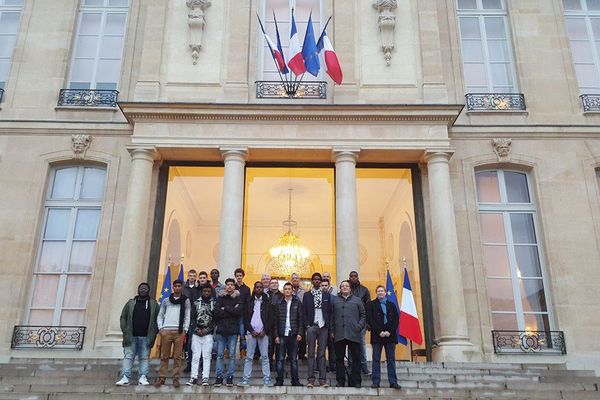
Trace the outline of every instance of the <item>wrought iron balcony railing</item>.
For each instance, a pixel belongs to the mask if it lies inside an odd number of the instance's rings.
[[[280,81],[256,81],[256,98],[285,99],[327,99],[327,82],[323,81],[308,81],[297,84],[286,85]]]
[[[78,326],[30,326],[18,325],[14,327],[11,345],[11,349],[57,349],[82,350],[84,342],[86,327]]]
[[[2,102],[4,94],[4,89],[0,88],[0,103]]]
[[[493,330],[492,335],[495,354],[554,354],[563,355],[567,353],[564,332],[560,331],[499,331]]]
[[[600,112],[600,94],[584,94],[580,96],[580,98],[582,102],[584,112]]]
[[[58,106],[92,107],[117,107],[118,90],[77,89],[61,89],[59,95]]]
[[[467,108],[468,111],[525,111],[526,107],[524,95],[520,93],[469,93],[465,95]]]

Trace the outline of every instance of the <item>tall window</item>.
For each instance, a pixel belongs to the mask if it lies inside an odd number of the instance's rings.
[[[44,325],[79,326],[83,325],[95,255],[95,251],[105,182],[105,169],[91,166],[70,166],[53,169],[44,208],[44,221],[34,276],[28,324],[33,325]]]
[[[70,70],[69,89],[88,89],[117,90],[120,78],[128,9],[128,0],[81,0],[81,6],[79,15],[77,33]]]
[[[275,13],[282,44],[283,51],[287,63],[287,51],[290,35],[291,10],[294,9],[295,20],[301,46],[303,42],[309,16],[312,10],[312,21],[316,39],[320,35],[322,26],[324,7],[322,6],[323,0],[263,0],[261,3],[262,8],[261,13],[261,19],[264,23],[265,29],[270,38],[276,43],[276,33],[273,12]],[[261,62],[259,66],[259,79],[267,81],[279,81],[279,76],[275,64],[269,51],[268,45],[261,32],[260,36],[262,45],[259,48]],[[305,73],[303,80],[317,80],[311,74]]]
[[[600,94],[600,1],[596,0],[563,0],[567,32],[570,40],[574,65],[579,86],[581,94]]]
[[[517,91],[516,75],[513,58],[512,44],[510,38],[507,12],[505,0],[458,0],[457,6],[465,86],[466,93],[508,93]]]
[[[11,60],[16,41],[17,34],[22,10],[24,4],[24,0],[0,0],[0,89],[4,89],[9,73],[11,64]]]
[[[551,312],[546,293],[543,263],[541,256],[535,204],[532,198],[527,173],[504,170],[477,171],[476,179],[480,224],[489,303],[491,308],[493,328],[499,330],[540,331],[551,330]]]

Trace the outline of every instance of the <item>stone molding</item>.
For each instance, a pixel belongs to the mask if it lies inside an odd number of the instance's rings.
[[[384,58],[387,66],[391,65],[392,51],[394,50],[395,42],[395,11],[398,5],[396,0],[375,0],[372,5],[379,12],[378,23],[380,34],[380,38],[381,48],[384,54]]]
[[[210,0],[187,0],[186,5],[190,10],[188,13],[189,39],[189,47],[192,52],[193,65],[197,64],[199,57],[200,51],[202,47],[204,30],[206,23],[205,10],[212,5]]]
[[[71,136],[71,144],[72,150],[76,159],[80,159],[85,158],[85,154],[89,148],[93,139],[92,135],[82,134],[76,134]]]
[[[499,162],[510,162],[510,156],[512,140],[509,138],[495,138],[491,140],[491,142],[494,151],[497,156]]]

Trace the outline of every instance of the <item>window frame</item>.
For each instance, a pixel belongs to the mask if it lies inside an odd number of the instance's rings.
[[[75,33],[75,37],[73,41],[72,53],[70,59],[69,71],[67,81],[67,85],[68,89],[79,90],[102,90],[97,88],[98,65],[101,59],[102,41],[105,37],[115,36],[113,34],[107,35],[105,31],[106,27],[107,14],[125,14],[123,41],[123,49],[119,59],[120,64],[118,80],[115,84],[115,88],[109,90],[119,90],[123,71],[123,64],[125,52],[125,45],[127,42],[127,38],[129,18],[130,0],[128,0],[128,4],[126,7],[108,6],[109,0],[104,0],[103,6],[88,6],[84,5],[85,0],[80,0]],[[86,89],[72,88],[73,81],[72,78],[76,59],[91,59],[88,57],[77,57],[77,51],[81,36],[80,32],[82,25],[82,21],[84,14],[93,14],[95,13],[101,14],[100,25],[100,29],[98,33],[98,42],[93,61],[93,69],[90,81],[90,87]]]
[[[546,329],[552,331],[556,330],[551,294],[546,270],[546,266],[538,216],[537,205],[532,185],[530,173],[517,169],[483,168],[475,170],[475,195],[477,207],[481,249],[482,253],[484,246],[489,244],[494,245],[494,243],[485,243],[483,239],[481,218],[481,214],[498,214],[502,215],[505,243],[501,243],[506,246],[508,265],[511,277],[488,275],[486,266],[482,264],[485,277],[489,316],[492,328],[498,330],[493,325],[493,314],[515,315],[517,322],[517,331],[527,331],[525,316],[530,315],[546,315],[548,319],[548,325]],[[512,214],[524,214],[531,215],[535,237],[540,270],[540,277],[521,277],[517,269],[516,247],[523,244],[515,245],[513,236],[512,225],[510,218]],[[515,311],[497,311],[492,309],[489,294],[488,280],[511,279],[512,291]],[[547,311],[539,311],[529,312],[523,311],[523,299],[520,286],[520,281],[535,280],[542,282]],[[508,202],[506,184],[504,172],[511,172],[525,174],[529,196],[529,203]],[[488,202],[480,202],[477,187],[477,174],[486,172],[497,172],[500,199],[500,203]]]
[[[91,239],[75,239],[75,234],[78,212],[82,210],[95,210],[99,212],[97,229],[94,241],[93,258],[97,253],[97,248],[102,220],[102,209],[107,185],[108,169],[105,165],[89,164],[69,164],[52,167],[50,171],[51,175],[45,193],[43,209],[43,217],[37,246],[37,250],[30,288],[29,300],[25,320],[27,324],[31,323],[31,317],[32,311],[41,310],[54,310],[51,326],[61,326],[61,319],[63,311],[84,311],[83,322],[85,323],[86,313],[88,306],[88,301],[81,307],[63,307],[68,278],[72,276],[89,276],[88,291],[91,291],[93,271],[93,264],[88,272],[78,271],[69,271],[73,243],[79,241],[91,241]],[[61,271],[39,271],[44,242],[55,241],[63,241],[63,239],[44,239],[50,210],[70,209],[69,221],[64,241],[65,245],[62,255]],[[53,306],[35,307],[33,305],[37,282],[40,276],[59,276],[57,291]],[[57,170],[76,168],[74,195],[72,199],[52,199],[52,191],[55,184]],[[80,198],[83,187],[83,181],[86,168],[101,169],[104,173],[102,197],[98,199],[84,199]]]
[[[8,60],[9,67],[7,70],[7,74],[4,81],[0,80],[0,89],[5,89],[9,78],[12,67],[14,52],[16,47],[23,15],[23,11],[25,7],[25,0],[22,5],[6,5],[4,1],[0,0],[0,19],[3,13],[12,13],[17,12],[19,16],[17,24],[17,28],[14,33],[15,41],[9,56],[5,57],[0,57],[0,59]],[[12,34],[0,33],[0,36],[12,36]]]
[[[460,50],[461,64],[463,71],[462,75],[465,94],[474,93],[500,93],[493,87],[502,85],[495,85],[491,69],[491,65],[496,64],[508,64],[510,68],[510,77],[512,81],[512,86],[502,93],[515,93],[519,92],[519,86],[515,53],[507,4],[506,0],[500,0],[502,5],[502,9],[484,9],[482,0],[476,0],[477,9],[460,9],[456,0],[456,6],[457,28]],[[461,28],[461,17],[474,18],[478,20],[483,57],[483,63],[485,71],[487,92],[467,90],[467,87],[476,85],[467,85],[467,82],[464,71],[466,63],[463,51],[463,36]],[[504,23],[504,27],[508,49],[508,63],[494,62],[490,62],[490,51],[488,45],[488,39],[485,24],[485,17],[502,17]]]

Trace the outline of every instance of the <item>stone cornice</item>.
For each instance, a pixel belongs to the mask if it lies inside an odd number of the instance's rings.
[[[420,105],[406,104],[392,105],[388,104],[350,105],[327,105],[255,104],[231,104],[167,103],[120,102],[119,106],[127,119],[131,123],[151,121],[206,121],[218,123],[244,122],[249,123],[255,122],[328,123],[346,123],[350,124],[365,123],[381,123],[385,124],[410,123],[444,125],[451,126],[461,112],[463,105]]]

